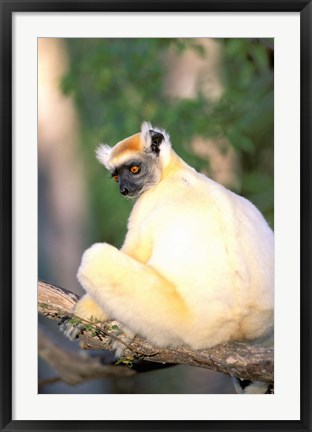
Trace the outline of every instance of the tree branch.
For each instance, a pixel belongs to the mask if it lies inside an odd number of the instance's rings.
[[[194,351],[187,347],[171,348],[159,348],[137,335],[127,346],[124,353],[126,357],[131,357],[163,363],[175,363],[211,369],[229,375],[248,380],[254,380],[273,383],[274,357],[274,351],[270,348],[266,348],[242,342],[230,342],[218,345],[209,349]],[[79,297],[71,292],[44,282],[38,281],[38,312],[51,319],[58,319],[72,316],[72,309]],[[115,321],[110,321],[103,324],[100,331],[92,335],[90,331],[85,331],[80,336],[80,348],[85,349],[101,349],[112,350],[111,341],[120,338],[120,324]]]
[[[64,348],[60,348],[58,345],[46,331],[42,327],[44,326],[39,326],[38,337],[38,350],[39,356],[43,359],[58,373],[58,377],[57,377],[39,382],[39,386],[54,383],[52,382],[62,381],[70,385],[75,385],[91,379],[114,377],[126,377],[133,376],[136,372],[129,368],[122,366],[108,365],[102,364],[100,357],[92,357],[84,355],[77,355],[77,353]]]

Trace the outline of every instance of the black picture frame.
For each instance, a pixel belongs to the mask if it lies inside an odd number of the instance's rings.
[[[0,300],[1,314],[1,357],[0,370],[1,431],[65,431],[69,430],[82,431],[117,430],[121,431],[140,430],[162,431],[171,430],[186,431],[190,430],[229,431],[233,430],[264,431],[284,431],[288,430],[305,431],[312,431],[311,412],[311,304],[311,258],[311,177],[310,173],[311,163],[311,54],[312,50],[311,37],[312,8],[311,1],[301,0],[236,0],[172,1],[156,1],[98,0],[88,1],[84,0],[66,1],[22,0],[18,1],[0,0],[1,10],[1,121],[0,125],[1,135],[1,264],[0,272],[1,278]],[[11,333],[12,313],[12,160],[12,17],[14,12],[93,12],[95,11],[134,12],[269,12],[300,12],[301,52],[301,94],[301,158],[300,162],[301,176],[301,218],[300,223],[301,239],[301,319],[301,418],[297,421],[141,421],[12,421],[12,337]],[[291,370],[288,377],[291,381]]]

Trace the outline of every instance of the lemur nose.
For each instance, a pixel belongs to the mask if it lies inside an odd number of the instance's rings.
[[[125,187],[122,187],[120,190],[121,194],[126,196],[127,195],[129,194],[129,190]]]

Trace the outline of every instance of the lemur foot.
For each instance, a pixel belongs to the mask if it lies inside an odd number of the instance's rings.
[[[112,342],[111,346],[117,359],[123,357],[124,350],[125,350],[133,340],[135,336],[135,333],[128,329],[123,326],[120,326],[120,332],[116,335],[118,339],[114,339]]]
[[[74,341],[78,339],[84,328],[84,325],[78,322],[73,322],[72,318],[67,317],[63,317],[58,323],[60,331],[68,338],[72,341]]]
[[[126,349],[135,337],[135,333],[130,330],[129,329],[119,325],[119,331],[115,332],[116,339],[114,338],[110,344],[116,358],[118,359],[122,357],[125,349]],[[63,317],[58,323],[59,329],[66,337],[72,341],[77,340],[82,333],[85,328],[85,326],[69,317]]]
[[[236,377],[232,377],[233,379],[234,386],[237,393],[242,394],[272,394],[274,393],[273,386],[272,384],[258,381],[254,381],[241,379]]]

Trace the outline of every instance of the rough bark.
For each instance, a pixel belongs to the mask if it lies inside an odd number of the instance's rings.
[[[274,357],[274,351],[270,348],[266,348],[243,342],[230,342],[218,345],[209,349],[194,351],[187,347],[173,348],[160,348],[137,336],[125,347],[124,356],[128,358],[138,358],[163,363],[175,363],[211,369],[229,375],[248,380],[254,380],[273,383]],[[55,319],[72,316],[71,311],[79,297],[70,291],[39,281],[38,286],[38,312],[48,318]],[[89,330],[80,335],[80,348],[85,349],[101,349],[112,350],[112,340],[120,339],[120,324],[115,321],[110,321],[103,324],[100,331],[95,334]]]

